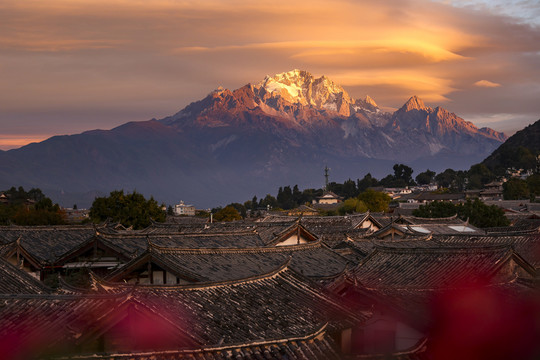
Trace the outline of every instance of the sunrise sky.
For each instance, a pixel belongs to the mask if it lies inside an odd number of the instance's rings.
[[[487,126],[510,134],[540,118],[540,1],[460,0],[454,1],[404,0],[360,1],[275,0],[267,1],[203,0],[187,1],[163,0],[2,0],[0,4],[0,150],[14,148],[58,134],[72,134],[93,129],[109,129],[126,122],[160,118],[175,113],[191,102],[201,99],[218,86],[235,89],[247,83],[257,83],[266,76],[295,69],[306,70],[318,76],[324,74],[343,86],[355,99],[369,95],[381,106],[389,110],[400,107],[411,95],[418,95],[430,106],[442,106],[480,127]]]

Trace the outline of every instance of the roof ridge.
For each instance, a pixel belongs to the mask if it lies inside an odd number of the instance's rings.
[[[277,268],[266,273],[240,279],[221,281],[207,282],[195,284],[162,284],[158,285],[154,284],[130,284],[109,282],[102,279],[96,279],[97,283],[110,287],[116,286],[117,288],[128,287],[131,289],[148,288],[158,288],[162,290],[202,290],[233,285],[245,284],[269,279],[279,275],[287,271],[290,271],[288,267],[289,267],[292,257],[289,256],[285,262]]]
[[[266,253],[294,251],[308,250],[309,249],[323,247],[323,242],[319,239],[310,243],[288,245],[274,246],[267,246],[243,248],[231,248],[227,247],[219,248],[194,248],[170,247],[160,246],[149,241],[149,249],[152,251],[156,251],[162,253],[167,253],[171,254],[175,253],[182,254],[231,254],[262,253]]]
[[[383,244],[375,242],[373,247],[377,250],[388,253],[393,252],[401,252],[405,253],[418,252],[470,252],[471,248],[476,251],[489,252],[494,252],[498,250],[506,249],[510,250],[512,248],[512,244],[508,243],[496,244],[488,244],[484,243],[480,244],[466,244],[444,243],[444,244],[437,242],[436,243],[443,246],[435,247],[398,247],[387,244]]]
[[[113,293],[112,292],[106,293],[101,293],[67,294],[54,293],[50,294],[0,294],[0,300],[19,299],[33,299],[56,300],[66,300],[89,299],[121,299],[128,296],[131,291],[123,291],[125,292]]]

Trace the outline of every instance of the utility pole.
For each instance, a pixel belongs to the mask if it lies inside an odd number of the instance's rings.
[[[325,190],[328,191],[329,187],[329,170],[330,170],[326,165],[325,168]]]

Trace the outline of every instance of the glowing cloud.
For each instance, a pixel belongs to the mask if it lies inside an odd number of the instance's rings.
[[[361,98],[367,93],[374,95],[380,106],[398,108],[413,94],[436,106],[451,102],[455,113],[540,113],[540,66],[540,27],[529,26],[499,15],[427,0],[388,0],[373,2],[354,0],[296,0],[219,0],[191,1],[169,0],[3,0],[0,5],[0,123],[5,133],[39,132],[70,133],[98,127],[111,128],[128,120],[140,120],[172,114],[191,102],[200,99],[219,84],[232,89],[250,82],[259,82],[263,77],[297,68],[306,70],[316,75],[326,75],[346,87],[352,97]]]
[[[481,80],[474,83],[475,86],[480,87],[492,88],[499,87],[502,85],[500,84],[486,80]]]

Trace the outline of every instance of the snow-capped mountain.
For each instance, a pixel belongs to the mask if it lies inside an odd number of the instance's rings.
[[[305,71],[295,70],[267,77],[256,85],[249,84],[233,91],[220,88],[208,95],[205,99],[191,104],[178,113],[161,121],[182,131],[194,128],[204,128],[225,127],[232,133],[248,128],[252,131],[257,129],[278,134],[285,139],[293,137],[292,143],[296,143],[301,134],[303,146],[310,144],[322,145],[334,154],[338,154],[409,162],[439,153],[458,156],[485,156],[507,137],[503,134],[489,129],[481,129],[440,107],[434,109],[425,105],[420,98],[413,96],[398,110],[392,114],[381,111],[374,100],[367,95],[364,100],[354,99],[341,87],[325,76],[317,78]]]
[[[355,100],[340,86],[327,77],[315,77],[307,71],[294,70],[265,78],[255,85],[248,84],[235,90],[218,88],[203,99],[192,103],[177,113],[164,119],[129,123],[108,131],[90,131],[78,135],[54,137],[43,142],[0,153],[0,189],[19,185],[42,188],[48,194],[73,193],[135,189],[169,203],[182,199],[203,206],[241,200],[275,191],[277,187],[288,184],[297,184],[302,187],[319,187],[323,184],[322,170],[326,165],[332,168],[333,179],[359,178],[369,171],[378,177],[390,173],[395,162],[407,163],[419,171],[426,168],[439,171],[449,168],[462,169],[482,160],[506,139],[505,135],[490,129],[480,129],[441,107],[431,108],[416,96],[411,97],[400,109],[392,113],[382,111],[370,96]],[[75,198],[69,198],[68,206]]]

